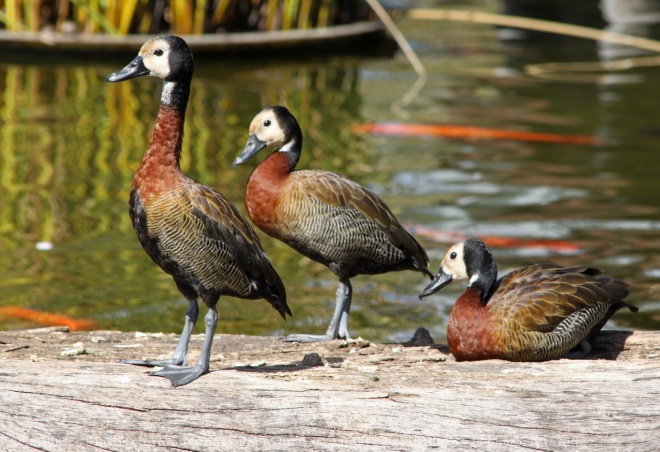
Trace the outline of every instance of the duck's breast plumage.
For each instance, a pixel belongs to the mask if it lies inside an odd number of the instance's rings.
[[[278,238],[278,228],[281,221],[280,204],[282,195],[288,192],[290,161],[284,153],[274,153],[255,168],[248,181],[244,198],[246,209],[253,223],[268,235]]]
[[[447,341],[451,352],[457,361],[491,359],[500,357],[501,352],[499,333],[493,326],[493,317],[491,311],[481,302],[479,290],[468,288],[458,299],[452,309],[448,323],[447,334]]]

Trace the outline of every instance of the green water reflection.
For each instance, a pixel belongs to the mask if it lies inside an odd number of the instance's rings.
[[[549,47],[507,49],[497,41],[495,29],[477,25],[402,22],[432,74],[415,99],[403,98],[416,79],[404,59],[329,59],[308,63],[198,61],[186,122],[182,167],[189,176],[220,190],[242,209],[242,195],[251,165],[234,170],[230,164],[247,139],[247,127],[254,114],[266,105],[285,104],[297,115],[306,137],[301,167],[336,170],[376,189],[404,222],[436,229],[502,236],[556,238],[578,244],[584,251],[576,255],[546,255],[527,250],[495,249],[502,271],[533,262],[551,260],[561,264],[591,263],[633,284],[630,301],[643,307],[640,315],[621,314],[616,320],[621,327],[660,329],[660,257],[660,193],[657,176],[660,156],[657,150],[660,69],[637,70],[627,83],[551,83],[530,79],[519,72],[525,63],[557,57]],[[21,306],[95,320],[105,329],[179,332],[186,305],[171,280],[147,258],[134,235],[127,212],[128,189],[149,137],[159,102],[160,82],[154,78],[107,85],[103,78],[129,60],[90,65],[80,61],[45,65],[0,63],[0,295],[3,306]],[[328,269],[301,257],[282,244],[262,235],[264,246],[285,282],[295,318],[284,323],[265,302],[221,299],[219,332],[252,334],[322,333],[333,309],[336,280]],[[356,277],[351,332],[375,340],[406,340],[418,326],[426,326],[441,342],[451,304],[462,288],[456,287],[420,303],[416,295],[426,282],[418,273],[403,272],[373,277]],[[569,145],[362,136],[350,131],[354,123],[386,120],[439,122],[568,134],[597,134],[616,144],[594,148]],[[434,272],[447,243],[419,237],[431,256]],[[0,319],[0,328],[11,329],[36,326],[18,319]],[[52,242],[51,251],[38,251],[37,242]],[[583,59],[595,58],[593,49],[585,45]]]
[[[4,305],[20,306],[98,320],[101,328],[178,331],[184,306],[171,280],[147,259],[132,232],[127,212],[128,189],[151,132],[159,100],[160,82],[154,79],[115,85],[105,84],[104,78],[115,66],[86,67],[76,62],[61,66],[7,65],[0,70],[2,97],[2,178],[0,196],[3,200],[0,286]],[[306,134],[306,149],[300,165],[359,173],[369,170],[368,154],[359,151],[361,141],[347,130],[356,120],[362,97],[356,92],[357,71],[353,63],[344,61],[339,64],[255,66],[227,71],[221,66],[200,64],[193,84],[186,125],[182,167],[189,176],[220,189],[242,209],[243,190],[250,168],[233,170],[230,164],[244,144],[250,119],[266,104],[286,104],[296,113]],[[292,301],[313,299],[313,305],[299,307],[297,317],[312,317],[325,324],[333,300],[332,275],[324,268],[293,253],[287,247],[264,236],[264,244],[290,287]],[[282,333],[284,326],[266,303],[227,299],[222,300],[223,331],[253,334]],[[4,328],[26,327],[31,324],[6,318]],[[37,251],[39,241],[54,244],[52,251]]]

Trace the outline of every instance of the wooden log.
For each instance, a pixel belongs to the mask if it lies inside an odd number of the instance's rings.
[[[590,360],[560,360],[541,363],[513,363],[497,360],[457,364],[443,345],[372,344],[363,340],[317,344],[280,343],[276,338],[222,335],[216,336],[211,373],[182,388],[170,388],[166,379],[147,376],[144,368],[117,363],[120,358],[169,357],[177,341],[175,335],[124,333],[109,331],[71,333],[62,328],[0,333],[0,450],[75,450],[339,450],[372,451],[415,450],[545,451],[606,450],[652,451],[660,448],[660,331],[607,331],[600,333]],[[193,336],[190,353],[198,351],[202,336]]]

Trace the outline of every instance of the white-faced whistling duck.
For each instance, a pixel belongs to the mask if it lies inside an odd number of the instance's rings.
[[[136,173],[130,192],[129,212],[137,237],[150,258],[174,279],[178,289],[189,302],[182,335],[171,360],[128,360],[129,364],[165,367],[150,374],[168,378],[173,386],[186,385],[208,372],[211,348],[218,317],[216,306],[220,296],[225,294],[245,299],[265,299],[284,317],[290,313],[283,283],[264,253],[253,229],[230,202],[221,193],[187,178],[181,171],[179,163],[182,146],[185,114],[193,71],[193,57],[185,41],[176,36],[159,36],[148,41],[142,46],[137,57],[123,69],[108,76],[106,81],[117,82],[148,75],[164,79],[160,109],[149,145]],[[209,307],[205,320],[205,339],[197,366],[188,366],[186,358],[189,341],[198,316],[198,297]]]
[[[604,276],[598,269],[584,266],[562,267],[551,264],[532,265],[510,272],[498,280],[495,260],[484,243],[475,239],[469,239],[450,247],[444,256],[437,277],[420,293],[420,298],[433,294],[455,280],[469,280],[469,286],[456,302],[451,312],[448,324],[447,339],[450,351],[458,361],[501,359],[513,361],[544,361],[563,357],[578,358],[586,356],[591,348],[589,343],[616,311],[625,307],[636,313],[638,308],[623,301],[628,294],[628,283]]]
[[[326,171],[310,170],[294,171],[301,153],[303,136],[297,120],[285,107],[275,106],[263,110],[251,122],[248,141],[243,151],[234,161],[235,168],[268,146],[275,146],[275,151],[255,168],[248,181],[245,196],[245,207],[254,224],[267,234],[286,243],[301,254],[328,267],[339,279],[334,315],[325,335],[293,335],[285,337],[285,341],[309,342],[349,338],[348,321],[352,295],[350,278],[362,274],[369,275],[401,270],[415,270],[433,277],[428,268],[428,257],[417,241],[403,228],[383,201],[371,191],[340,175]]]

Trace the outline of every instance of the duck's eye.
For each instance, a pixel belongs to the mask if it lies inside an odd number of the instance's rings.
[[[457,255],[457,253],[456,252],[452,252],[450,255],[450,259],[456,259]]]
[[[158,49],[154,51],[154,54],[157,56],[162,56],[164,53],[162,49]]]
[[[271,125],[271,121],[267,119],[268,120],[265,120],[263,124],[264,124],[265,127],[267,127]]]

